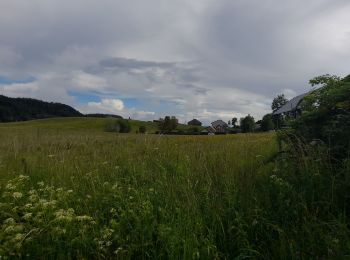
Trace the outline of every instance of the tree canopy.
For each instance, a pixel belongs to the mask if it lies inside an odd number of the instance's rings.
[[[4,96],[0,95],[0,122],[22,121],[34,119],[40,119],[54,117],[78,117],[83,116],[82,114],[73,108],[67,105],[59,103],[44,102],[44,101],[28,98],[11,98]]]
[[[289,99],[285,98],[284,94],[281,94],[279,95],[273,99],[273,101],[271,107],[273,112],[277,111],[280,108],[289,101],[287,100]]]
[[[248,115],[245,117],[240,119],[240,124],[242,132],[246,132],[245,133],[249,132],[253,132],[255,128],[255,122],[254,118],[250,115]]]
[[[319,86],[321,87],[315,89],[302,100],[301,107],[303,112],[301,116],[294,122],[293,127],[298,135],[305,139],[310,141],[314,139],[320,140],[327,144],[333,157],[338,158],[347,158],[350,147],[350,75],[344,78],[341,78],[337,76],[323,75],[310,80],[311,87]]]

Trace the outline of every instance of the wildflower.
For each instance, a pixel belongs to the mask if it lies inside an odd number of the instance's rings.
[[[67,190],[67,193],[73,193],[73,190]]]
[[[93,218],[89,216],[85,215],[81,216],[76,216],[76,220],[80,222],[92,222],[93,220]]]
[[[27,221],[31,219],[32,217],[32,213],[26,213],[23,217],[23,219]]]
[[[39,200],[39,196],[35,194],[34,194],[30,196],[29,199],[30,202],[37,202]]]
[[[24,205],[24,208],[27,209],[31,209],[33,205],[30,203],[28,203]]]
[[[9,190],[14,190],[16,187],[12,184],[10,183],[6,185],[6,189]]]
[[[70,208],[70,209],[67,210],[61,209],[55,212],[55,216],[57,221],[66,222],[71,222],[73,220],[74,216],[74,210]]]
[[[3,223],[6,225],[13,225],[17,222],[12,218],[7,218],[9,219],[6,219]]]
[[[23,194],[20,192],[14,192],[13,194],[13,198],[18,199],[23,197]]]

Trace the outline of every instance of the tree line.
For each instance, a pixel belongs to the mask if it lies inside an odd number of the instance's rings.
[[[58,103],[44,102],[44,101],[28,98],[11,98],[1,95],[0,96],[0,122],[7,122],[22,121],[34,119],[40,119],[54,117],[78,117],[83,116],[80,112],[69,106],[64,104]]]

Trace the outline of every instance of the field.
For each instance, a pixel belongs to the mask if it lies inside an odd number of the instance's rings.
[[[103,119],[52,119],[0,125],[0,224],[0,257],[56,258],[60,259],[79,258],[141,258],[200,259],[249,258],[307,258],[344,256],[349,248],[349,232],[345,215],[336,208],[337,196],[332,186],[337,180],[322,163],[307,159],[296,166],[284,158],[277,159],[277,144],[275,134],[246,134],[222,136],[167,136],[107,133],[102,131]]]

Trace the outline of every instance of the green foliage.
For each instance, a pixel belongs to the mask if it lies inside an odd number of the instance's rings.
[[[193,136],[117,135],[101,132],[89,132],[81,128],[62,131],[45,131],[33,127],[20,129],[6,126],[0,129],[0,257],[6,259],[26,258],[37,259],[160,259],[244,259],[344,259],[350,254],[350,205],[347,193],[350,189],[350,159],[344,160],[341,166],[335,167],[329,163],[330,159],[326,147],[319,145],[312,146],[306,145],[291,132],[284,134],[283,153],[278,153],[274,134],[269,133],[216,136]]]
[[[119,119],[117,120],[111,119],[108,120],[105,126],[105,131],[110,132],[124,133],[128,133],[131,131],[131,127],[130,122],[126,119]]]
[[[141,134],[145,134],[146,132],[146,126],[143,125],[139,127],[139,133]]]
[[[294,122],[293,126],[297,135],[308,141],[318,139],[324,142],[329,147],[331,155],[336,159],[342,159],[347,158],[350,147],[350,84],[349,77],[342,79],[336,76],[323,75],[310,80],[311,85],[321,84],[320,88],[316,89],[306,96],[302,102],[301,107],[303,112],[301,116]]]
[[[249,115],[243,118],[241,118],[240,123],[240,125],[242,132],[246,133],[250,132],[254,132],[255,126],[255,121],[253,117]]]
[[[83,115],[73,108],[67,105],[58,103],[52,103],[46,102],[39,100],[27,98],[11,98],[0,95],[0,122],[5,122],[22,121],[36,119],[55,117],[78,117]]]
[[[195,126],[192,127],[187,130],[187,133],[192,134],[199,134],[200,132],[200,128]]]
[[[268,131],[273,130],[275,126],[274,125],[273,118],[272,114],[266,114],[262,119],[261,123],[261,127],[262,131]]]
[[[159,122],[159,129],[164,133],[170,132],[176,129],[178,124],[178,121],[175,116],[169,117],[171,116],[166,116],[164,119]]]
[[[289,101],[285,98],[284,94],[281,94],[274,98],[272,103],[271,106],[272,111],[274,112],[278,110],[280,108]]]
[[[237,127],[236,126],[238,120],[235,116],[233,119],[232,117],[231,123],[233,127]]]

